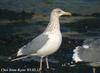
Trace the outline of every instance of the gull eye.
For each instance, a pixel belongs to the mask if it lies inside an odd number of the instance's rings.
[[[58,11],[58,13],[61,13],[61,11]]]

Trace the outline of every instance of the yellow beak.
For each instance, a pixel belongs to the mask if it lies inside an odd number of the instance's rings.
[[[68,12],[66,12],[62,15],[71,16],[72,16],[72,13]]]

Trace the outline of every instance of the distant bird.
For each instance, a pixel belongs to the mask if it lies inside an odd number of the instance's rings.
[[[45,56],[46,58],[46,65],[48,70],[49,68],[48,60],[47,56],[52,54],[58,50],[60,46],[62,41],[62,37],[60,29],[59,17],[63,15],[71,16],[71,13],[69,12],[65,12],[59,8],[55,8],[57,9],[53,9],[50,16],[50,20],[48,25],[44,32],[35,38],[30,42],[26,45],[25,45],[19,49],[18,53],[17,51],[17,56],[21,56],[21,57],[13,59],[12,61],[18,60],[26,58],[33,56],[40,56],[41,57],[40,62],[40,66],[39,70],[42,70],[42,60]]]
[[[74,52],[73,57],[72,57],[75,62],[77,63],[78,62],[82,62],[82,61],[87,63],[91,66],[93,66],[93,73],[97,73],[96,72],[95,66],[96,67],[100,66],[100,39],[87,39],[89,40],[85,40],[82,46],[75,47],[77,48],[73,50],[75,51],[72,52]]]

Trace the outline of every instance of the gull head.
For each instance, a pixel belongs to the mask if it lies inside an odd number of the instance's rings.
[[[56,8],[52,10],[52,15],[58,16],[59,17],[63,15],[69,16],[73,15],[69,12],[66,12],[59,8]]]

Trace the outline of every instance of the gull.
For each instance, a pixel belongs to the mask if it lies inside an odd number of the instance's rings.
[[[39,70],[42,70],[42,61],[44,57],[45,57],[47,69],[49,69],[48,59],[48,55],[50,55],[56,52],[59,48],[62,42],[62,37],[60,29],[59,17],[63,15],[71,16],[71,13],[70,12],[66,12],[60,9],[60,8],[57,8],[53,9],[50,16],[50,20],[47,27],[44,31],[44,32],[40,34],[40,35],[35,38],[30,42],[19,49],[17,53],[17,56],[21,56],[21,57],[10,60],[13,61],[20,60],[22,59],[34,56],[38,56],[41,57],[40,62],[40,66]]]
[[[73,59],[76,63],[79,62],[85,62],[89,64],[89,65],[93,67],[93,73],[96,73],[96,69],[94,68],[99,67],[100,67],[100,39],[86,39],[83,44],[82,46],[77,46],[76,49],[73,50],[74,53],[72,59],[73,57]]]

